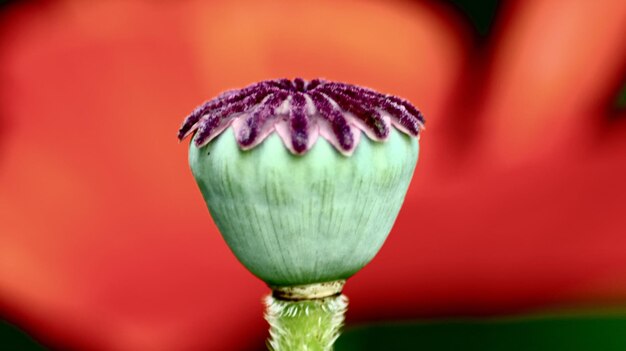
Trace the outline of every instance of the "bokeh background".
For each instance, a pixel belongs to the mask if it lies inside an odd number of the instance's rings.
[[[121,1],[62,0],[58,1],[4,1],[0,11],[0,345],[71,350],[261,350],[266,334],[261,299],[269,290],[238,263],[216,230],[188,168],[186,143],[178,144],[175,133],[187,112],[223,90],[270,78],[321,77],[363,85],[411,99],[428,118],[419,163],[403,209],[387,242],[374,261],[349,281],[345,291],[351,302],[341,349],[507,350],[568,349],[626,349],[626,90],[626,2],[621,0],[429,1],[390,0],[336,1]]]

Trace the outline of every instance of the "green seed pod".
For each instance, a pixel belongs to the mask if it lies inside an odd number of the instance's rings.
[[[179,140],[194,132],[189,151],[189,161],[193,174],[216,224],[230,248],[246,268],[269,285],[274,293],[266,299],[266,318],[271,325],[268,346],[274,350],[330,350],[343,322],[348,300],[340,293],[345,281],[373,259],[389,234],[403,201],[418,158],[418,137],[424,122],[422,114],[406,100],[348,84],[314,80],[307,82],[298,78],[292,81],[284,79],[259,82],[239,90],[228,91],[199,107],[188,116],[179,131]]]
[[[284,146],[278,135],[274,134],[253,150],[241,151],[233,134],[226,132],[201,148],[192,143],[189,152],[189,160],[193,174],[203,194],[211,214],[222,235],[238,259],[255,275],[272,286],[300,285],[346,279],[358,271],[376,255],[389,233],[401,206],[413,172],[418,153],[418,141],[392,129],[388,141],[381,143],[363,139],[350,158],[338,153],[328,141],[321,139],[303,156],[292,155]]]

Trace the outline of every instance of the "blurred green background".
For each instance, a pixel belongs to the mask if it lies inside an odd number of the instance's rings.
[[[626,314],[613,312],[596,312],[587,314],[569,314],[543,315],[509,318],[407,322],[393,322],[349,327],[338,340],[335,347],[335,351],[370,350],[417,350],[426,351],[479,350],[483,351],[500,350],[514,351],[529,350],[541,351],[545,350],[614,351],[623,351],[626,346]],[[37,351],[46,349],[16,327],[6,322],[0,322],[0,337],[2,349],[11,350]]]
[[[425,351],[472,350],[490,351],[501,350],[513,351],[522,350],[574,350],[587,351],[598,350],[611,351],[624,350],[626,346],[626,314],[595,314],[591,315],[562,315],[474,320],[463,320],[432,322],[390,323],[352,328],[337,341],[336,351],[359,350],[421,350]]]
[[[25,350],[23,351],[47,350],[17,327],[3,320],[0,320],[0,347],[4,350]]]

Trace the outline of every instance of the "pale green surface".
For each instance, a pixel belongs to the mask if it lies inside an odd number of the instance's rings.
[[[276,299],[270,296],[266,300],[266,310],[265,317],[270,325],[270,338],[267,343],[269,350],[276,351],[328,351],[333,349],[333,345],[343,324],[345,312],[347,308],[347,300],[343,294],[322,299],[295,301],[288,301]]]
[[[235,255],[253,273],[270,285],[295,285],[344,279],[354,274],[372,259],[381,247],[393,224],[400,209],[417,160],[418,141],[392,129],[389,140],[384,143],[373,142],[364,136],[351,158],[341,155],[322,137],[305,156],[294,156],[284,146],[277,134],[272,134],[262,143],[250,151],[240,151],[232,132],[228,130],[200,150],[191,142],[189,160],[194,175],[216,224]]]

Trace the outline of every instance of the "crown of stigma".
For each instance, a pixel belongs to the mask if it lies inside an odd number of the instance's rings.
[[[300,78],[292,80],[284,79],[262,81],[238,90],[227,91],[198,107],[186,117],[178,133],[180,141],[195,131],[193,140],[197,147],[204,146],[227,128],[232,125],[238,145],[245,150],[253,148],[260,143],[272,132],[276,131],[287,148],[294,154],[304,154],[312,147],[320,135],[327,140],[344,155],[351,155],[359,142],[361,131],[374,141],[386,141],[392,125],[403,133],[417,137],[424,126],[425,122],[422,113],[409,102],[396,96],[379,93],[371,89],[348,84],[317,79],[306,81]]]

